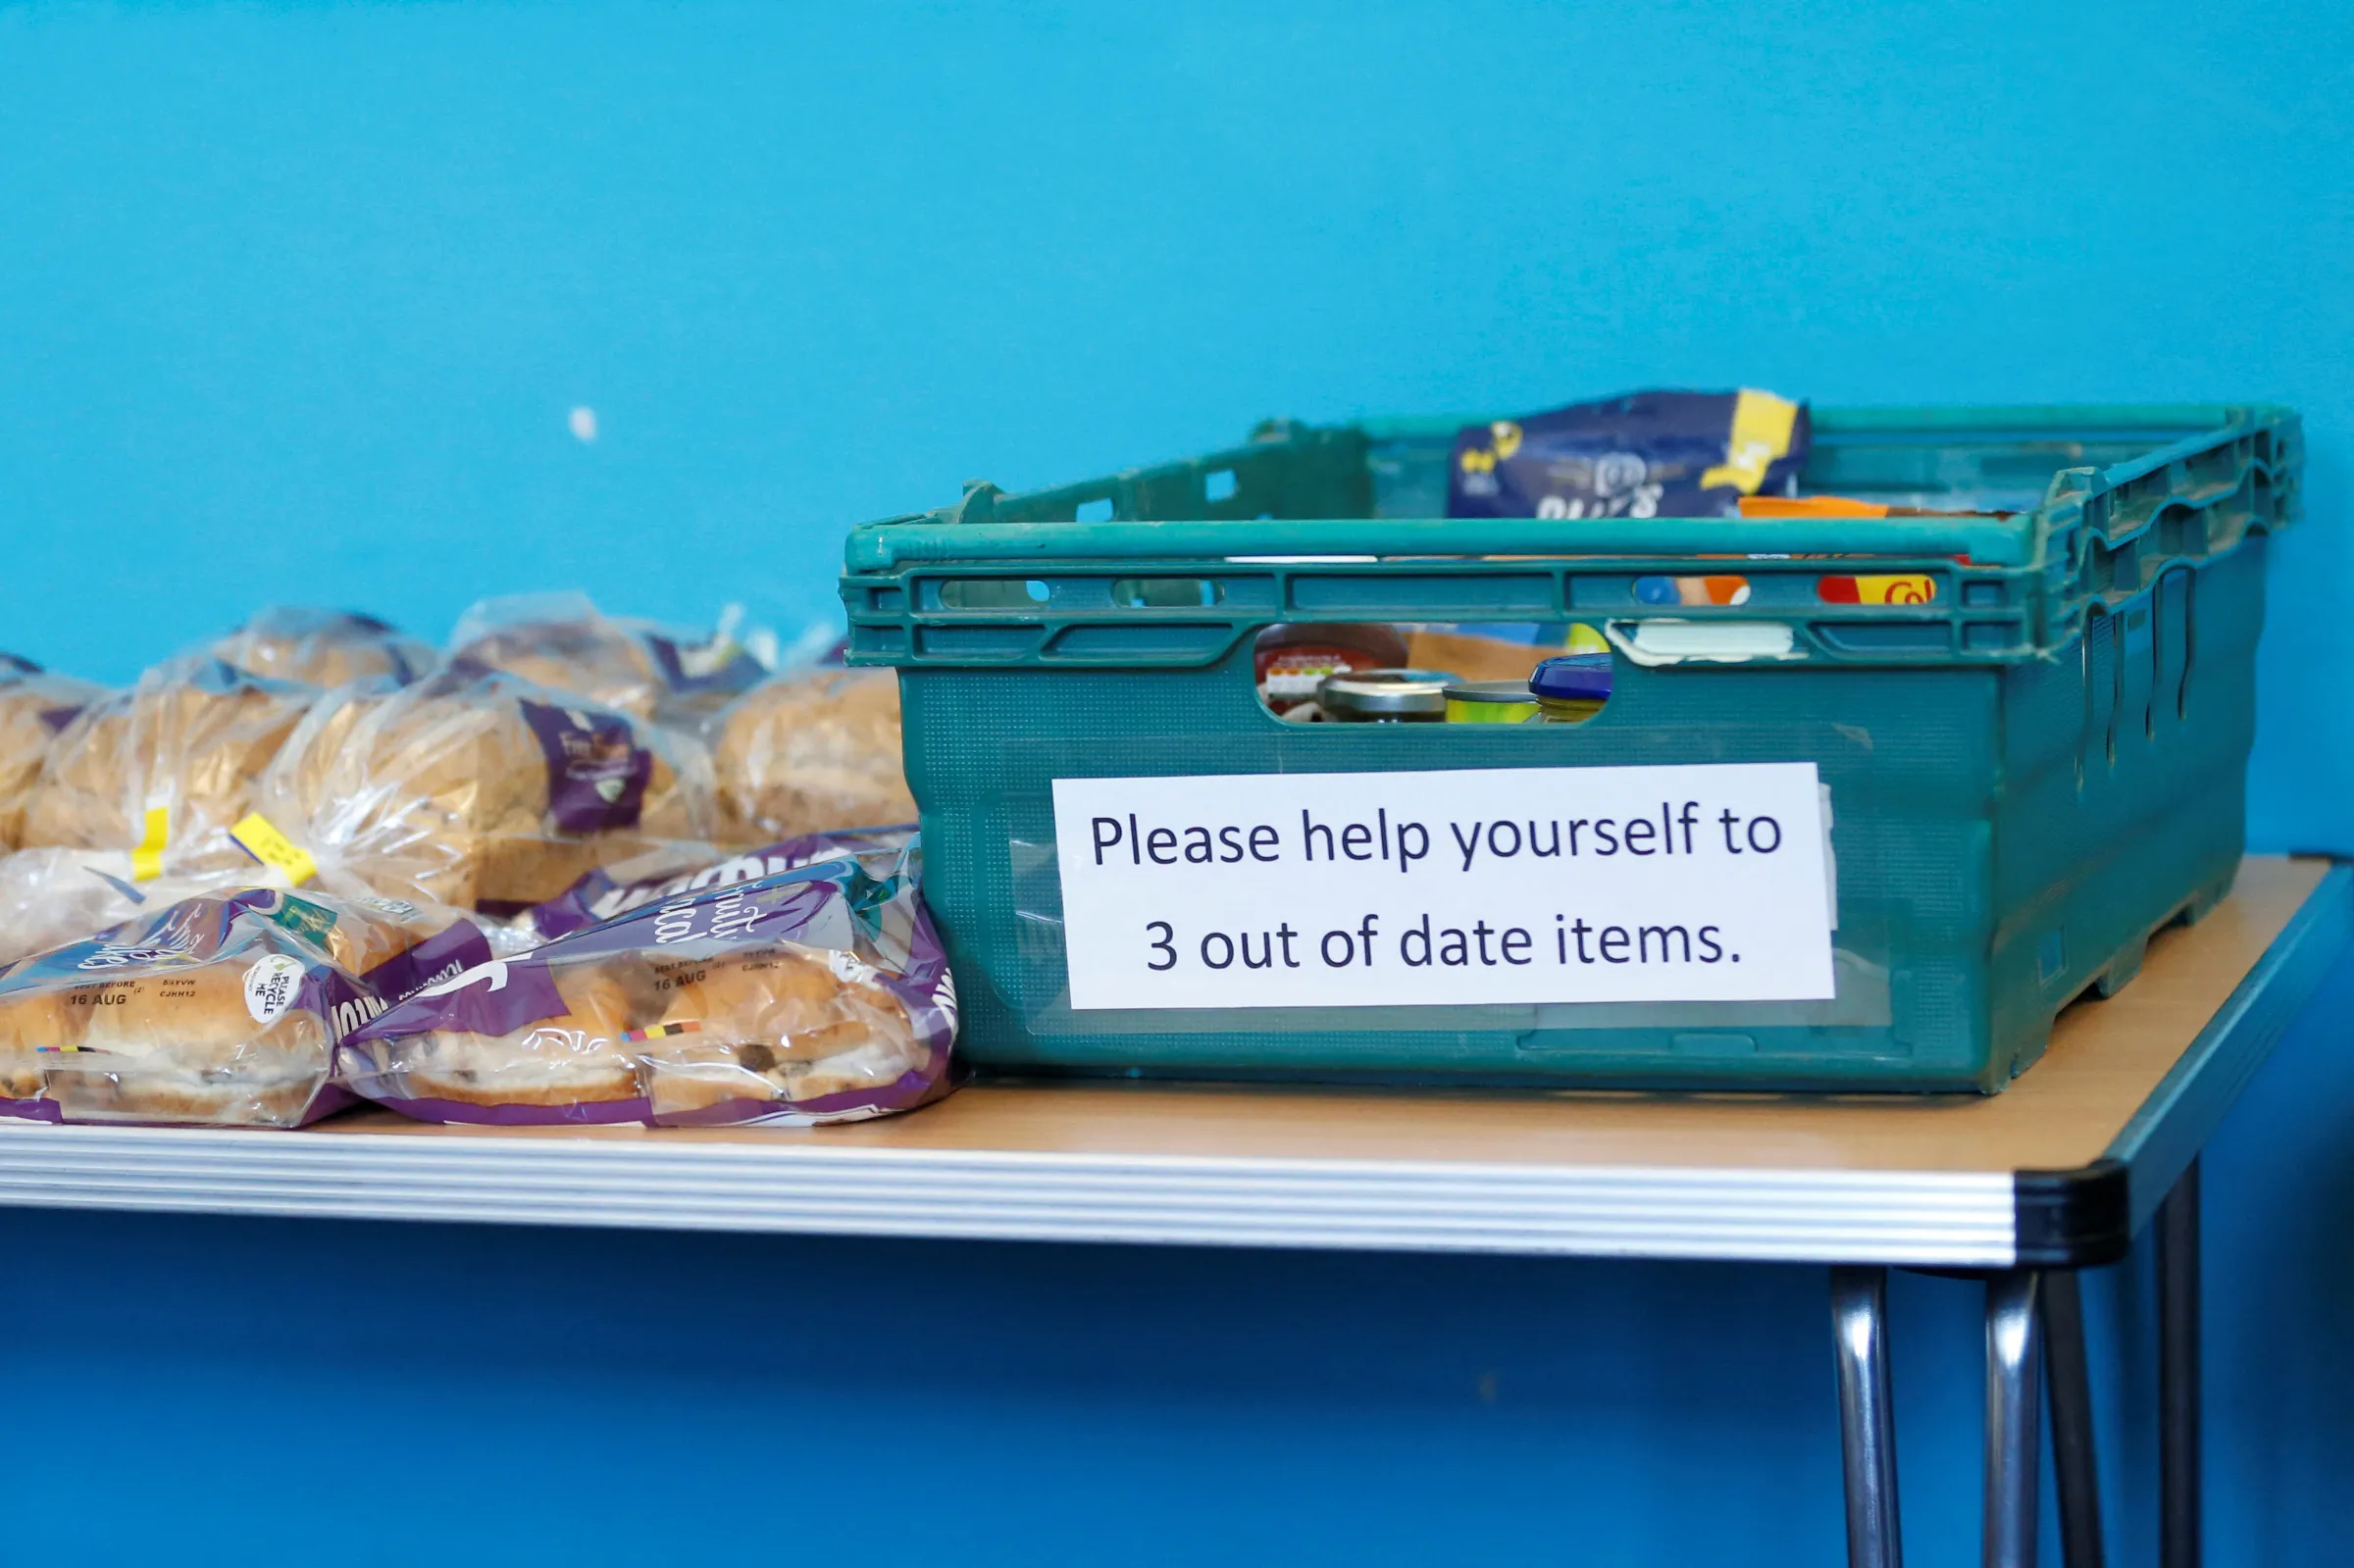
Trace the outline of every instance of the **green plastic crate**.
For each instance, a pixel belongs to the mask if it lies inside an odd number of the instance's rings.
[[[2267,534],[2293,515],[2302,437],[2289,410],[2224,406],[1817,411],[1804,488],[1932,508],[2017,511],[2004,519],[1440,521],[1454,419],[1318,429],[1274,423],[1232,451],[1023,495],[974,483],[955,506],[854,530],[843,581],[852,663],[899,668],[908,775],[924,820],[927,898],[945,931],[964,1004],[962,1050],[976,1064],[1010,1071],[1760,1088],[1997,1089],[2043,1052],[2055,1013],[2090,986],[2106,994],[2132,978],[2151,933],[2221,898],[2240,857]],[[1075,778],[1812,761],[1835,804],[1836,995],[1829,1000],[1076,1012],[1068,1005],[1050,783]],[[1278,621],[1570,622],[1602,625],[1619,649],[1614,695],[1600,717],[1578,727],[1287,725],[1264,712],[1253,689],[1253,633]],[[1929,604],[1827,605],[1817,580],[1835,571],[1924,574],[1938,584]],[[1788,645],[1745,662],[1639,662],[1646,643],[1696,627]],[[1644,603],[1641,579],[1702,571],[1744,575],[1752,592],[1737,608]],[[1772,554],[1874,556],[1872,563],[1756,559]]]

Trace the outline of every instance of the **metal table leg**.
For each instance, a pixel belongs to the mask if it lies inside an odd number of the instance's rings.
[[[2018,1270],[1990,1277],[1986,1290],[1986,1359],[1987,1391],[1985,1479],[1982,1559],[1988,1568],[2033,1568],[2037,1547],[2040,1390],[2040,1340],[2037,1309],[2039,1278],[2032,1270]]]
[[[2072,1269],[2044,1273],[2041,1282],[2045,1356],[2064,1568],[2102,1568],[2104,1555],[2088,1368],[2078,1277]]]
[[[1902,1555],[1886,1316],[1886,1270],[1882,1268],[1837,1268],[1832,1271],[1831,1290],[1847,1511],[1848,1558],[1851,1568],[1901,1568]]]
[[[2194,1159],[2161,1205],[2157,1222],[2161,1356],[2160,1377],[2161,1555],[2162,1568],[2198,1568],[2202,1558],[2199,1164]]]

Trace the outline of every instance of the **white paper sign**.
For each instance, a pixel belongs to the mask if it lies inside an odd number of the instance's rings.
[[[1833,993],[1831,898],[1823,803],[1814,764],[1707,765],[1056,780],[1053,786],[1071,1006],[1076,1010],[1829,998]]]

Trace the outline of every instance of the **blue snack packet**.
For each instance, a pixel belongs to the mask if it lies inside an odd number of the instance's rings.
[[[1760,390],[1720,393],[1646,391],[1493,424],[1467,427],[1458,433],[1450,465],[1448,516],[1458,518],[1567,518],[1735,517],[1743,495],[1791,493],[1808,452],[1810,430],[1807,407]]]

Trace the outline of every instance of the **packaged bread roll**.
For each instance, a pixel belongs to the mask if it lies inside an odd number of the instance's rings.
[[[814,833],[910,823],[917,813],[903,774],[899,701],[896,671],[816,667],[783,674],[740,697],[714,720],[713,766],[719,796],[721,837],[731,845],[764,843]]]
[[[508,915],[552,898],[592,868],[641,852],[650,841],[709,836],[709,764],[692,741],[507,675],[454,666],[405,687],[360,684],[327,695],[295,733],[259,791],[260,814],[322,865],[333,864],[385,895]]]
[[[228,831],[251,810],[258,781],[316,694],[310,687],[250,675],[217,659],[206,656],[174,660],[144,674],[133,687],[91,703],[63,728],[48,749],[40,775],[26,797],[21,837],[25,844],[132,853],[140,879],[168,870],[196,870],[244,864]]]
[[[341,1077],[358,1093],[424,1120],[507,1123],[649,1121],[656,1124],[793,1123],[862,1119],[917,1106],[947,1091],[956,1003],[941,947],[917,897],[910,854],[888,870],[851,858],[686,893],[556,940],[521,958],[492,962],[393,1008],[347,1038],[341,1053]]]
[[[51,1120],[296,1127],[350,1102],[331,1082],[335,1041],[431,978],[477,966],[488,952],[480,933],[461,921],[437,928],[421,910],[267,888],[244,888],[188,898],[89,939],[17,963],[0,975],[0,1112]]]
[[[0,850],[15,848],[22,839],[25,807],[55,738],[86,707],[106,694],[103,687],[44,672],[38,666],[10,654],[0,653]]]
[[[439,662],[434,648],[376,618],[354,613],[300,606],[281,606],[263,610],[214,643],[210,651],[216,657],[250,674],[324,687],[339,686],[357,680],[382,677],[403,684],[432,672]]]
[[[359,1072],[378,1089],[396,1072],[401,1091],[400,1109],[429,1120],[492,1120],[500,1109],[523,1113],[505,1120],[642,1121],[645,1111],[640,1068],[628,1041],[632,967],[621,961],[595,967],[550,972],[544,977],[554,995],[541,1004],[547,1015],[504,1029],[462,1016],[400,1041],[397,1050],[362,1048],[368,1065]]]
[[[513,674],[537,684],[639,719],[691,724],[765,677],[767,668],[734,637],[732,619],[719,632],[700,637],[668,632],[642,623],[606,617],[584,595],[575,593],[520,596],[482,601],[466,612],[453,632],[451,661]]]

